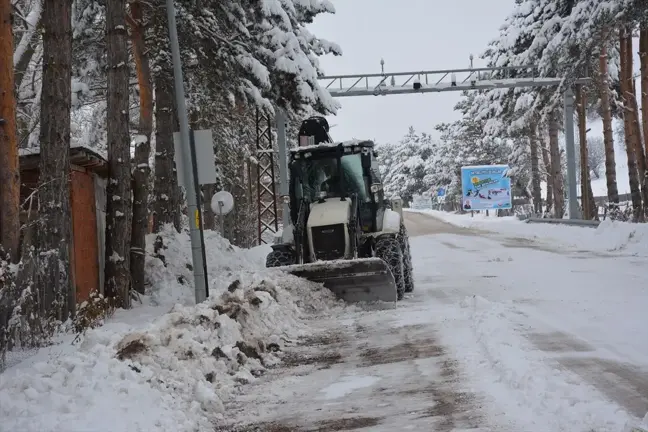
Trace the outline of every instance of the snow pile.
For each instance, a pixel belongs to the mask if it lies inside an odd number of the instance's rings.
[[[480,296],[471,296],[464,299],[460,304],[467,314],[481,353],[480,357],[488,360],[487,365],[495,372],[497,379],[496,385],[491,389],[493,394],[499,394],[498,389],[504,387],[502,397],[510,397],[509,402],[516,405],[516,416],[523,421],[538,418],[542,419],[542,430],[594,430],[615,432],[622,430],[630,415],[615,404],[611,403],[592,386],[583,382],[581,378],[556,366],[552,367],[551,362],[545,355],[530,345],[526,339],[517,334],[514,328],[520,328],[511,317],[519,314],[514,307],[503,303],[492,302]],[[526,431],[539,430],[528,424]],[[489,375],[483,373],[482,378]],[[604,430],[599,427],[605,425]]]
[[[0,374],[0,430],[38,431],[131,432],[212,430],[224,413],[223,404],[237,387],[253,381],[269,367],[277,363],[284,343],[310,332],[302,318],[306,307],[325,312],[335,304],[333,294],[319,286],[279,272],[263,269],[259,264],[261,250],[245,251],[234,247],[214,233],[206,232],[207,257],[210,280],[210,298],[200,305],[192,306],[193,280],[187,264],[191,262],[188,236],[167,230],[162,235],[166,248],[162,250],[167,267],[157,258],[147,259],[147,277],[154,287],[151,297],[145,300],[149,305],[137,307],[130,311],[121,311],[103,327],[88,331],[79,347],[57,350],[56,346],[41,350],[33,361],[26,361]],[[149,318],[156,307],[162,312],[151,322],[136,322],[140,312]],[[178,302],[166,314],[174,300]]]
[[[427,213],[454,225],[472,229],[485,230],[507,235],[543,241],[544,240],[567,247],[583,249],[591,251],[612,252],[616,251],[635,255],[648,256],[648,224],[637,224],[614,221],[607,219],[601,222],[597,228],[551,224],[533,223],[526,223],[514,217],[499,217],[493,216],[487,217],[483,214],[476,214],[472,217],[468,214],[457,214],[432,210],[417,210],[417,212]]]
[[[188,305],[194,304],[194,284],[190,238],[187,234],[175,231],[172,226],[168,224],[159,235],[163,246],[162,250],[155,251],[157,234],[150,234],[147,239],[147,259],[146,263],[147,281],[151,288],[151,300],[153,304],[171,306],[177,303]],[[225,291],[234,275],[243,272],[257,272],[264,266],[265,256],[269,251],[269,246],[262,246],[248,250],[242,249],[232,245],[215,231],[207,230],[203,233],[205,238],[206,258],[210,288],[210,296],[216,296]]]
[[[631,253],[642,254],[648,254],[648,225],[614,221],[606,219],[599,225],[594,234],[592,240],[599,242],[608,250],[623,250]]]

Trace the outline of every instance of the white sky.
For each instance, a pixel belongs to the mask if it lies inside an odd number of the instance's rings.
[[[515,5],[513,0],[335,0],[336,14],[319,16],[309,28],[316,36],[338,43],[344,52],[342,57],[325,56],[320,58],[320,64],[327,75],[380,73],[380,58],[385,59],[385,71],[390,72],[465,68],[470,65],[469,54],[474,54],[476,67],[485,65],[478,57],[486,47],[487,43],[498,35],[498,30]],[[328,118],[333,139],[339,141],[355,138],[373,139],[378,142],[397,141],[405,135],[410,125],[420,132],[427,132],[437,136],[434,125],[455,120],[460,116],[452,110],[460,95],[460,91],[436,94],[404,95],[340,98],[341,107],[337,116]]]

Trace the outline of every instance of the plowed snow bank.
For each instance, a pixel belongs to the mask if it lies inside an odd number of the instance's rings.
[[[319,286],[278,272],[265,270],[259,263],[259,251],[252,253],[234,247],[213,232],[206,232],[207,257],[210,286],[210,299],[194,307],[189,237],[167,229],[162,235],[166,248],[162,251],[166,265],[158,258],[147,259],[147,278],[151,285],[151,295],[144,298],[144,305],[129,311],[121,311],[103,327],[88,331],[80,345],[69,347],[70,337],[63,344],[43,349],[33,357],[0,374],[0,431],[89,431],[133,432],[210,430],[213,421],[223,417],[223,403],[237,387],[253,381],[279,359],[274,354],[286,342],[308,332],[308,328],[301,317],[309,310],[324,311],[336,305],[332,294]]]

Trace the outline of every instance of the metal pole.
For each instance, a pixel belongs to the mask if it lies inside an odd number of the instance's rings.
[[[207,279],[206,252],[205,247],[202,209],[202,193],[199,182],[197,161],[195,140],[194,131],[190,129],[189,131],[190,135],[189,136],[190,152],[192,164],[192,172],[194,183],[196,202],[195,223],[199,228],[200,251],[202,256],[203,269],[203,273],[205,276],[205,298],[209,298],[209,287]]]
[[[223,213],[222,209],[224,205],[224,201],[218,201],[219,211],[219,219],[220,223],[221,235],[224,240],[225,237],[225,227]]]
[[[282,109],[278,108],[276,114],[277,137],[280,178],[280,193],[282,204],[282,221],[283,229],[286,229],[290,224],[289,193],[288,166],[286,133],[287,125],[287,121],[285,113]]]
[[[581,219],[580,214],[577,191],[575,148],[574,127],[574,93],[570,87],[565,91],[564,98],[564,116],[565,114],[564,124],[566,144],[567,166],[568,188],[569,212],[569,219]]]
[[[166,0],[169,33],[174,73],[174,83],[180,131],[180,136],[182,148],[182,157],[184,168],[186,195],[190,224],[190,234],[195,291],[195,303],[200,303],[206,299],[207,293],[207,275],[205,270],[204,253],[200,239],[200,212],[197,205],[196,198],[197,186],[194,182],[194,178],[191,168],[194,164],[190,149],[189,124],[184,91],[182,70],[173,0]]]

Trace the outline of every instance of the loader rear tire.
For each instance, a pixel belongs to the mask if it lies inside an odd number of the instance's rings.
[[[397,299],[402,301],[405,291],[403,256],[403,252],[398,239],[391,237],[381,237],[377,239],[375,247],[375,256],[385,261],[393,275],[395,280],[397,291]]]
[[[273,250],[267,255],[266,262],[266,267],[278,267],[292,265],[296,262],[294,255],[290,250],[282,250]]]
[[[401,220],[401,224],[399,236],[399,242],[401,246],[403,253],[403,275],[405,287],[405,293],[413,292],[415,287],[413,273],[413,268],[410,248],[409,239],[408,235],[407,230],[403,222]]]

